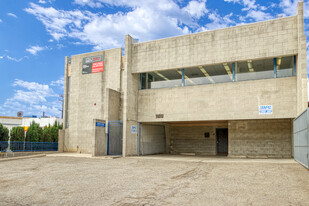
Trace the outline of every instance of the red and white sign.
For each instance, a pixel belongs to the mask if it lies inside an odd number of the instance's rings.
[[[93,73],[103,72],[104,65],[104,61],[100,61],[102,62],[96,62],[92,63],[92,73]]]

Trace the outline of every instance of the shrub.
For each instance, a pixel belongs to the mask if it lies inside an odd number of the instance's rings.
[[[30,125],[26,134],[26,141],[33,142],[39,142],[43,136],[43,131],[39,124],[38,124],[33,121]]]
[[[8,128],[4,127],[0,122],[0,141],[8,141],[9,136],[9,132]]]
[[[24,141],[25,136],[25,132],[23,127],[13,127],[11,131],[11,141]]]

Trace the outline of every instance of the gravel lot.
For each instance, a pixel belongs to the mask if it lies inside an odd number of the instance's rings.
[[[309,205],[309,171],[292,160],[252,160],[174,156],[151,156],[113,159],[59,156],[55,155],[44,157],[0,162],[0,205]]]

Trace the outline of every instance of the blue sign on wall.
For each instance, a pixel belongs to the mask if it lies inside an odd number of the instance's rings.
[[[259,114],[272,114],[273,112],[273,110],[272,105],[260,105],[259,108]]]
[[[106,124],[105,123],[97,122],[96,121],[96,126],[99,127],[106,127]]]
[[[131,129],[131,133],[135,134],[136,132],[137,134],[137,127],[136,126],[132,126]]]

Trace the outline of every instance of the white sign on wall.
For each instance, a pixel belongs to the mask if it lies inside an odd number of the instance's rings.
[[[273,110],[272,105],[260,105],[259,108],[259,114],[272,114],[273,112]]]

